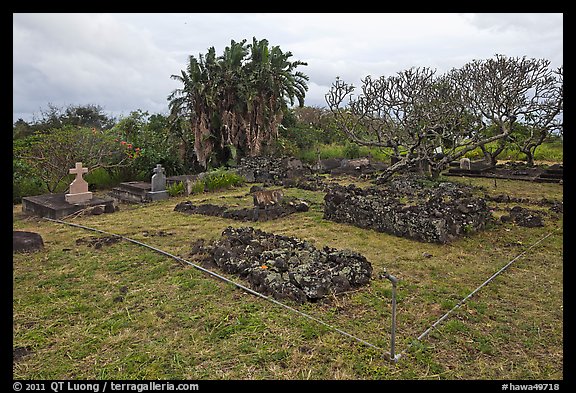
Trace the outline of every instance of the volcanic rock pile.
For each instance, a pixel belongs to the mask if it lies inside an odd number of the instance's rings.
[[[492,219],[492,215],[484,199],[472,196],[471,188],[462,185],[446,182],[429,185],[417,178],[406,176],[392,180],[382,187],[359,188],[354,185],[332,187],[325,197],[324,218],[335,222],[346,223],[424,242],[447,243],[460,236],[481,229]]]
[[[536,211],[529,209],[523,208],[519,206],[515,206],[509,210],[510,214],[501,216],[500,218],[502,222],[515,222],[517,225],[530,228],[539,227],[544,227],[544,221],[541,215]]]
[[[309,210],[309,204],[304,201],[298,200],[294,198],[286,198],[279,203],[261,210],[256,211],[257,207],[253,208],[247,208],[233,209],[227,206],[211,204],[194,205],[191,201],[185,201],[180,203],[175,206],[174,211],[190,214],[200,214],[210,216],[215,216],[242,221],[257,221],[262,222],[277,219],[298,212],[305,212]]]
[[[303,176],[311,173],[310,168],[297,159],[288,157],[282,158],[266,156],[256,156],[254,157],[246,157],[242,158],[236,172],[244,177],[248,183],[259,182],[277,185],[281,185],[283,179]]]
[[[339,250],[327,247],[319,250],[309,243],[296,238],[272,234],[250,227],[235,228],[229,227],[222,232],[222,238],[207,246],[195,247],[193,254],[201,253],[205,255],[204,264],[215,265],[225,272],[235,274],[247,280],[255,291],[271,295],[278,300],[289,299],[301,303],[308,301],[316,301],[328,295],[341,293],[368,283],[372,273],[372,267],[365,257],[358,253],[348,250]]]
[[[316,174],[298,178],[288,178],[283,180],[282,185],[286,188],[296,188],[313,191],[320,191],[327,192],[330,186],[339,184],[333,181],[329,182],[323,177]]]

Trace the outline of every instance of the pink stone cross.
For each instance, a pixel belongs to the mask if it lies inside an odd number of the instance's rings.
[[[83,168],[81,162],[76,162],[75,168],[69,169],[69,174],[74,174],[77,176],[70,185],[68,194],[65,194],[65,199],[68,203],[73,204],[86,203],[92,199],[92,192],[88,192],[88,183],[83,179],[82,175],[88,172],[88,168]]]
[[[75,167],[69,170],[69,174],[76,174],[76,177],[70,186],[70,194],[83,193],[88,192],[88,183],[83,179],[82,175],[88,172],[88,168],[82,168],[82,162],[76,162]]]
[[[75,164],[75,168],[69,170],[69,173],[72,174],[77,174],[76,179],[82,179],[82,174],[88,172],[88,168],[82,168],[82,164],[81,162],[78,162]]]

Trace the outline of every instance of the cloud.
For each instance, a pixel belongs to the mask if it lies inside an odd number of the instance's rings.
[[[146,14],[13,14],[13,78],[14,122],[19,116],[30,120],[30,115],[51,103],[58,106],[96,104],[117,115],[139,109],[155,113],[167,112],[167,97],[179,84],[169,78],[186,68],[189,56],[205,54],[212,45],[219,56],[232,40],[268,39],[269,43],[293,54],[292,61],[299,60],[309,64],[298,69],[311,77],[305,104],[324,105],[324,96],[337,76],[359,87],[362,77],[390,75],[412,67],[429,67],[444,72],[475,59],[486,59],[498,54],[550,59],[555,68],[563,63],[563,14],[484,14],[318,13],[252,13]]]
[[[14,59],[13,76],[14,111],[23,113],[32,110],[36,111],[50,103],[57,106],[98,104],[111,111],[118,113],[139,109],[139,105],[146,105],[148,109],[161,111],[165,109],[167,96],[170,92],[167,81],[171,70],[177,71],[179,63],[151,42],[149,35],[128,24],[123,24],[113,16],[104,14],[23,14],[14,16]]]
[[[478,13],[474,14],[461,14],[470,24],[482,29],[488,30],[494,32],[500,32],[510,31],[519,32],[532,35],[541,35],[549,32],[556,34],[562,30],[557,28],[563,24],[563,14],[534,13]]]
[[[478,48],[493,48],[492,55],[497,53],[509,56],[535,58],[543,58],[551,61],[551,67],[560,67],[563,63],[563,15],[546,13],[481,13],[479,14],[461,14],[462,18],[476,28],[478,33],[485,37],[484,41],[478,43]]]

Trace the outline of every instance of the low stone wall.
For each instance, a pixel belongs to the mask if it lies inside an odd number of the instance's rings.
[[[254,157],[246,157],[242,158],[236,172],[244,177],[248,183],[259,182],[278,185],[281,185],[283,179],[305,176],[311,173],[310,168],[299,160],[292,157],[283,157],[258,156]]]
[[[260,209],[256,207],[250,208],[233,209],[227,206],[209,204],[195,205],[190,201],[185,201],[180,203],[175,206],[174,211],[190,214],[198,214],[210,216],[215,216],[242,221],[258,221],[262,222],[281,218],[299,212],[305,212],[309,210],[309,205],[306,201],[297,200],[293,198],[288,198],[275,205]]]
[[[406,177],[390,181],[385,187],[370,187],[366,189],[359,188],[354,185],[332,187],[325,196],[324,218],[336,222],[352,224],[356,226],[424,242],[447,243],[460,236],[482,229],[492,219],[492,215],[484,199],[472,196],[470,188],[458,184],[446,182],[432,185],[427,185],[421,180]]]
[[[372,175],[379,171],[385,170],[388,166],[388,165],[382,162],[374,160],[370,158],[365,157],[363,158],[350,159],[342,158],[321,159],[312,166],[313,171],[317,173],[324,173],[334,175],[341,175],[343,174],[355,176]]]
[[[387,168],[386,164],[366,158],[350,159],[338,158],[324,159],[311,166],[294,157],[283,157],[258,156],[254,157],[245,157],[240,160],[240,163],[235,170],[238,174],[244,177],[248,183],[262,183],[274,185],[281,185],[285,182],[307,177],[315,173],[324,173],[334,175],[349,175],[368,178],[375,176],[376,172],[381,171]]]
[[[222,232],[222,238],[209,245],[196,245],[192,253],[205,255],[204,264],[215,265],[226,273],[236,274],[248,281],[253,289],[260,293],[272,295],[275,299],[290,299],[297,302],[316,301],[329,295],[345,292],[368,283],[372,274],[372,266],[366,258],[359,253],[348,250],[339,250],[327,247],[318,250],[310,243],[296,238],[272,234],[250,227],[235,228],[229,227]]]

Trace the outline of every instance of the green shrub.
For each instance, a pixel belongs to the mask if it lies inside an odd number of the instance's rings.
[[[13,196],[13,203],[20,203],[22,197],[38,195],[48,192],[45,186],[39,177],[35,175],[32,169],[25,161],[17,159],[13,159],[13,184],[12,188]]]
[[[344,156],[344,145],[334,144],[330,144],[326,145],[321,145],[320,148],[320,155],[322,159],[339,158],[343,158]]]
[[[377,161],[386,162],[390,161],[390,157],[394,151],[390,148],[381,148],[361,146],[360,149],[360,157],[366,157],[370,156]]]
[[[302,149],[311,149],[320,142],[324,133],[323,129],[318,129],[308,125],[301,125],[287,128],[279,128],[280,137],[294,144],[297,148]]]
[[[344,155],[345,158],[352,159],[360,158],[361,154],[359,145],[358,145],[354,143],[347,142],[344,147],[343,151]]]
[[[181,181],[171,184],[172,185],[166,187],[166,189],[168,193],[171,197],[174,197],[179,195],[183,195],[185,190],[185,186],[183,182]]]
[[[152,170],[157,164],[161,164],[165,169],[165,174],[169,176],[183,173],[185,169],[178,150],[181,141],[171,132],[168,120],[166,116],[159,114],[151,115],[147,112],[139,109],[130,113],[130,115],[119,120],[111,131],[130,157],[129,164],[123,171],[123,177],[132,180],[148,180],[152,174]]]
[[[304,162],[309,163],[314,163],[318,160],[318,151],[321,159],[336,158],[350,158],[371,157],[376,160],[381,161],[389,161],[393,150],[389,148],[381,148],[362,146],[349,142],[345,144],[338,144],[334,143],[330,144],[319,144],[313,149],[301,150],[296,156]]]
[[[283,156],[298,156],[300,150],[296,143],[284,137],[280,136],[276,141],[275,145],[275,149],[278,155]]]
[[[542,161],[546,161],[563,162],[563,142],[551,142],[549,143],[545,143],[537,147],[535,151],[534,158],[536,160]]]
[[[228,188],[228,187],[240,185],[244,183],[244,178],[236,173],[222,169],[217,169],[206,174],[206,175],[202,180],[204,184],[204,189],[207,191],[213,191]]]
[[[122,180],[117,172],[111,172],[103,168],[98,168],[91,171],[84,176],[84,178],[88,183],[91,189],[109,189],[119,184]]]
[[[536,148],[534,158],[535,160],[559,162],[563,161],[563,142],[546,142]],[[517,146],[511,145],[505,148],[497,158],[499,160],[505,160],[522,161],[526,160],[526,156],[518,150]],[[480,148],[478,148],[466,153],[464,156],[473,160],[478,160],[484,158],[484,156]],[[488,150],[493,150],[497,147],[497,142],[493,142],[486,145]]]
[[[13,182],[13,203],[21,203],[22,197],[39,195],[43,194],[47,192],[45,187],[42,183],[39,178],[24,178]]]
[[[199,194],[204,192],[205,190],[205,185],[203,181],[199,180],[196,180],[192,185],[190,192],[192,194]]]

